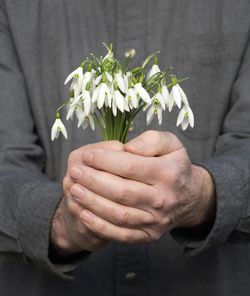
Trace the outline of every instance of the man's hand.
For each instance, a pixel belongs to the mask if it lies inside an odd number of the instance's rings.
[[[125,243],[149,242],[158,239],[166,232],[178,227],[191,227],[205,224],[213,219],[215,204],[213,181],[209,173],[203,168],[192,165],[185,149],[180,141],[173,134],[166,132],[147,131],[124,146],[124,151],[108,149],[104,147],[95,147],[83,151],[83,160],[86,165],[72,168],[69,175],[74,179],[75,183],[70,190],[72,196],[85,210],[81,211],[79,206],[79,212],[82,223],[92,232],[106,240],[112,240]]]
[[[83,250],[92,251],[99,248],[105,244],[106,240],[100,237],[82,223],[79,218],[80,214],[84,208],[84,206],[80,206],[79,203],[72,199],[70,192],[73,182],[69,174],[70,171],[74,171],[74,167],[84,167],[82,155],[85,150],[92,149],[111,149],[114,151],[119,151],[123,150],[123,144],[117,141],[112,141],[108,142],[102,142],[84,146],[73,151],[68,158],[68,165],[66,174],[63,181],[64,195],[54,215],[52,223],[51,234],[51,241],[55,249],[63,255],[78,252]]]

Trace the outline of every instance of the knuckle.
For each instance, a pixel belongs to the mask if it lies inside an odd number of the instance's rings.
[[[162,209],[164,206],[165,201],[165,197],[163,195],[157,194],[159,195],[156,195],[153,201],[152,206],[155,209]]]
[[[74,215],[74,216],[78,214],[80,206],[79,205],[79,204],[70,198],[67,199],[67,204],[69,212]]]
[[[97,220],[99,221],[95,221],[92,226],[93,226],[93,227],[98,235],[103,236],[105,234],[106,230],[106,226],[104,222],[105,221]]]
[[[152,242],[157,240],[161,238],[161,233],[156,231],[155,231],[151,233],[150,234],[150,239]]]
[[[153,214],[145,214],[147,215],[143,215],[141,220],[141,224],[148,225],[156,224],[158,222],[156,218]]]
[[[89,172],[86,172],[84,175],[84,182],[86,185],[86,186],[91,188],[95,185],[96,181],[96,179],[95,175]]]
[[[122,243],[129,243],[133,242],[134,238],[133,234],[131,230],[127,230],[124,234],[121,240]]]
[[[127,164],[125,169],[128,176],[128,177],[132,177],[136,174],[137,168],[137,166],[135,162],[131,160],[127,163]]]
[[[126,210],[121,210],[118,217],[119,217],[118,220],[118,224],[121,226],[127,225],[129,220],[130,215],[129,211],[125,209]]]
[[[125,204],[126,204],[131,195],[131,190],[125,187],[120,189],[120,193],[118,199],[119,197],[119,202]]]

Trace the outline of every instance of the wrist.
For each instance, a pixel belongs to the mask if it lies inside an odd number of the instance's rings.
[[[57,255],[62,257],[66,256],[82,251],[82,248],[81,248],[73,243],[70,238],[71,237],[68,233],[67,228],[67,223],[69,223],[70,216],[65,218],[65,212],[66,214],[65,207],[66,207],[65,202],[65,197],[63,197],[54,215],[52,222],[50,234],[50,243],[52,250],[53,248],[53,253],[57,253]],[[65,219],[69,221],[66,223]]]
[[[198,227],[207,227],[205,228],[212,226],[213,222],[215,218],[216,208],[215,189],[214,182],[212,177],[208,171],[202,167],[194,165],[192,165],[193,176],[193,180],[195,184],[194,186],[197,188],[197,195],[200,200],[201,204],[200,207],[201,211],[198,211],[199,215],[197,215],[196,219],[193,226]]]

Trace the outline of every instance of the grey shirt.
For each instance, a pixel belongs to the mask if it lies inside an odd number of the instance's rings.
[[[183,84],[195,115],[195,128],[182,133],[175,125],[175,115],[166,114],[160,128],[155,121],[149,128],[173,131],[186,146],[192,161],[205,167],[212,175],[216,186],[217,208],[215,223],[209,233],[193,233],[181,230],[174,231],[173,236],[185,245],[187,253],[194,254],[225,241],[248,241],[250,230],[249,170],[250,166],[250,99],[249,95],[250,67],[249,31],[250,25],[250,2],[246,0],[175,1],[123,0],[77,0],[71,1],[63,0],[0,0],[0,219],[0,283],[6,290],[5,295],[17,295],[21,287],[29,295],[68,295],[69,291],[90,295],[164,295],[194,295],[201,292],[202,284],[206,285],[205,295],[231,295],[233,288],[228,291],[229,283],[234,283],[233,287],[242,285],[250,289],[246,281],[250,269],[244,270],[244,266],[249,266],[248,245],[236,246],[227,245],[208,251],[191,259],[182,258],[182,247],[167,235],[153,244],[140,246],[127,246],[112,243],[102,250],[91,255],[74,273],[76,280],[70,284],[62,284],[59,279],[51,278],[29,264],[23,264],[19,257],[46,267],[60,274],[71,270],[74,263],[55,265],[48,258],[49,235],[52,216],[63,193],[61,183],[65,173],[67,157],[72,150],[82,145],[100,140],[98,132],[76,130],[76,122],[66,122],[70,140],[59,139],[55,144],[50,142],[50,129],[55,117],[55,110],[62,100],[68,97],[68,91],[63,82],[68,73],[77,67],[83,58],[94,52],[98,55],[104,54],[103,41],[114,44],[118,58],[122,58],[124,50],[129,47],[136,48],[137,54],[134,63],[138,63],[151,52],[160,50],[160,67],[173,66],[177,75],[189,76],[190,80]],[[145,114],[140,114],[135,122],[135,129],[131,134],[131,138],[148,128],[145,123]],[[137,273],[137,279],[131,282],[128,272]],[[237,267],[238,274],[230,271],[230,263]],[[6,280],[11,275],[16,287]]]

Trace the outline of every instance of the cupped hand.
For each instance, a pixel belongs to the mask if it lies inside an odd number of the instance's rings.
[[[78,252],[83,250],[92,251],[101,247],[107,243],[105,239],[99,236],[82,223],[79,217],[85,206],[79,204],[76,200],[72,198],[70,191],[71,188],[74,183],[70,176],[69,172],[76,167],[82,167],[84,170],[83,153],[89,149],[111,149],[114,151],[119,151],[123,150],[123,144],[117,141],[111,141],[109,142],[101,142],[94,144],[84,146],[71,152],[68,159],[67,171],[63,181],[64,195],[54,215],[51,228],[50,238],[54,247],[59,253],[68,254]]]
[[[70,190],[70,194],[79,205],[79,215],[83,225],[87,227],[90,231],[105,240],[111,240],[126,243],[142,243],[154,241],[173,228],[199,226],[207,223],[213,219],[215,209],[214,186],[212,179],[209,173],[201,167],[192,165],[185,148],[175,135],[167,132],[147,131],[125,145],[123,150],[119,149],[114,150],[109,147],[92,147],[83,151],[82,158],[85,164],[81,166],[75,165],[70,171],[70,177],[75,181]]]

